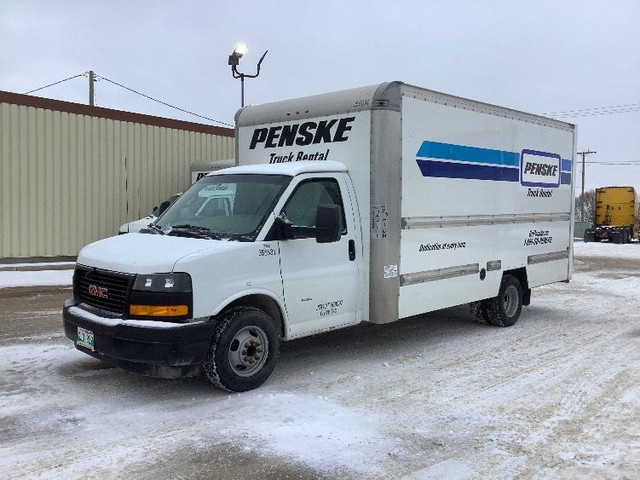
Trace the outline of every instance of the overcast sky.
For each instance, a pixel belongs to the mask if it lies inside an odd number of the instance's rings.
[[[245,42],[250,49],[240,62],[240,71],[252,74],[263,51],[269,50],[258,79],[246,79],[246,103],[262,103],[395,80],[534,113],[566,112],[589,109],[594,115],[561,118],[578,125],[578,151],[593,150],[598,153],[587,156],[586,188],[608,185],[631,185],[640,190],[640,0],[540,0],[308,1],[274,0],[253,1],[157,0],[0,0],[0,90],[22,93],[89,71],[165,102],[231,125],[240,101],[240,80],[233,80],[227,60],[236,42]],[[102,79],[96,85],[97,106],[206,123],[212,123],[148,100]],[[36,92],[32,95],[82,103],[88,103],[88,78],[80,77]],[[622,106],[625,113],[606,114],[598,108]],[[580,165],[575,188],[580,191]]]

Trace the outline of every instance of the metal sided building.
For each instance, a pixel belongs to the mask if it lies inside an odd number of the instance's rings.
[[[172,194],[182,191],[190,184],[190,164],[196,161],[234,158],[235,146],[233,129],[200,124],[0,91],[0,262],[25,258],[74,257],[85,244],[117,233],[119,224],[150,214],[153,207]]]

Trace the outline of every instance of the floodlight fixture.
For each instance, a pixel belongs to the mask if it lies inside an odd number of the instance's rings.
[[[228,60],[228,65],[231,66],[233,78],[239,78],[241,81],[241,107],[244,107],[244,81],[245,77],[250,78],[256,78],[260,73],[261,64],[269,50],[264,52],[257,64],[257,70],[255,74],[251,75],[239,72],[237,69],[240,58],[247,52],[247,46],[241,43],[237,43],[234,49]]]
[[[239,43],[236,44],[232,53],[229,57],[228,64],[232,66],[237,66],[239,63],[239,59],[246,53],[247,49],[247,44]]]

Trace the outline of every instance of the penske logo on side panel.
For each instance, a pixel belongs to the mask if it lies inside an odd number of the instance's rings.
[[[296,150],[269,152],[269,163],[280,163],[309,160],[321,161],[328,160],[331,152],[330,144],[347,142],[356,119],[355,115],[346,117],[336,118],[263,127],[254,129],[249,144],[249,150],[263,150],[280,149],[288,147],[304,147],[326,145],[326,147],[311,152],[308,147],[303,150]]]
[[[522,150],[520,166],[521,166],[521,175],[520,179],[523,186],[538,187],[557,188],[561,183],[561,159],[560,155],[552,153],[529,150]]]
[[[296,145],[301,146],[306,146],[312,144],[339,142],[344,142],[348,140],[348,133],[352,128],[352,123],[356,117],[345,117],[340,119],[324,120],[317,122],[312,121],[286,125],[274,126],[267,128],[258,128],[254,130],[249,148],[252,150],[259,146],[263,148],[273,148]]]

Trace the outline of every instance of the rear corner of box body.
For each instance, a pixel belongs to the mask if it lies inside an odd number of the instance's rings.
[[[369,321],[373,323],[386,323],[399,320],[399,276],[401,217],[402,153],[402,139],[400,82],[393,82],[380,86],[374,100],[371,119],[371,170],[370,242],[370,287],[369,292],[370,316]]]

